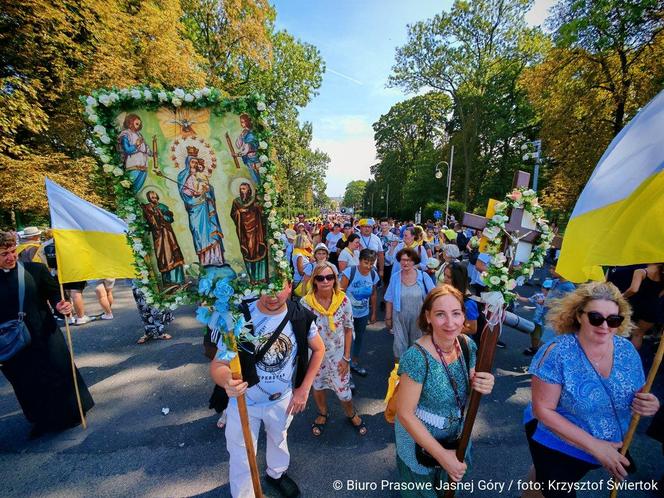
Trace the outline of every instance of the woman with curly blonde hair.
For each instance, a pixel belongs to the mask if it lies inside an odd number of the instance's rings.
[[[628,459],[619,452],[633,412],[643,416],[651,416],[659,409],[659,401],[652,393],[639,393],[645,382],[645,378],[639,355],[626,337],[631,327],[631,311],[628,303],[613,284],[604,282],[593,282],[581,286],[561,299],[554,302],[546,318],[559,335],[542,347],[534,357],[529,370],[532,375],[532,404],[526,408],[525,427],[537,479],[542,485],[542,493],[546,498],[576,496],[576,492],[550,488],[549,482],[579,482],[588,471],[604,466],[614,478],[621,480],[627,475],[630,464]]]

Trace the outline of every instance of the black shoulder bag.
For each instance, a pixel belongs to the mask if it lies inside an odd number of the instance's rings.
[[[25,292],[25,271],[23,266],[19,261],[17,263],[19,302],[19,309],[17,319],[6,321],[0,325],[0,362],[4,362],[10,359],[31,343],[31,336],[24,320],[25,314],[23,311]]]
[[[240,360],[243,379],[247,382],[249,387],[258,384],[259,380],[256,370],[256,363],[261,360],[276,340],[290,319],[290,308],[286,311],[286,315],[264,345],[256,350],[253,344],[249,343],[238,343],[238,355]],[[220,413],[227,408],[229,400],[228,396],[224,388],[215,384],[212,395],[209,400],[209,409],[215,409],[216,413]],[[251,316],[246,302],[241,305],[241,310],[247,322],[250,322]],[[249,328],[253,329],[253,325],[249,324]]]

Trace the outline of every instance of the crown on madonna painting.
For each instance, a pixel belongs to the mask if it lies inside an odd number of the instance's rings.
[[[194,146],[187,146],[186,151],[187,149],[187,154],[190,156],[194,156],[194,157],[198,155],[199,149]]]

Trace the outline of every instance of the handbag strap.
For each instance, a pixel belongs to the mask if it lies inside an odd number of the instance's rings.
[[[425,351],[423,347],[417,343],[413,343],[420,351],[425,361],[425,374],[424,379],[422,384],[423,388],[426,383],[427,377],[428,377],[429,367],[429,363],[428,358]]]
[[[19,302],[19,306],[18,318],[21,322],[26,314],[23,311],[24,300],[25,294],[25,271],[23,265],[19,262],[17,263],[18,267],[18,282]]]
[[[261,348],[256,351],[255,356],[255,361],[259,363],[277,339],[288,322],[291,317],[291,311],[288,307],[286,313],[283,319],[279,324],[272,334],[268,340]]]

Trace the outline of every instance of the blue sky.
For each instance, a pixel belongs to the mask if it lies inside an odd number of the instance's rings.
[[[372,124],[395,103],[409,97],[398,88],[385,88],[394,61],[395,49],[407,41],[407,25],[431,17],[437,13],[450,8],[452,0],[333,0],[273,0],[277,12],[276,27],[287,31],[300,40],[313,44],[320,50],[327,67],[319,93],[306,108],[301,110],[301,119],[312,122],[314,135],[313,146],[329,154],[331,162],[327,177],[327,193],[331,196],[342,196],[347,183],[354,180],[370,178],[370,166],[376,162]],[[531,24],[540,24],[553,0],[536,0],[528,19]]]

